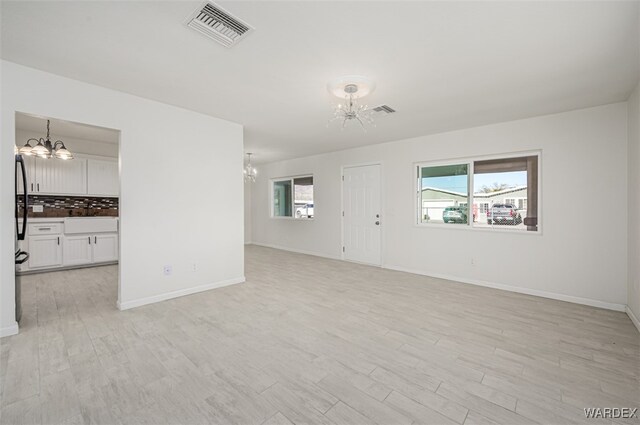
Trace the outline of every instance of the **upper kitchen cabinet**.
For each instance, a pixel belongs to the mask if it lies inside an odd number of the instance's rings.
[[[33,156],[23,156],[25,162],[27,178],[27,188],[30,193],[35,194],[58,195],[87,195],[87,168],[86,159],[76,159],[67,161],[55,159],[44,159]]]
[[[87,159],[88,181],[88,194],[91,195],[110,196],[115,197],[119,196],[119,183],[118,160],[109,160]]]
[[[49,194],[80,195],[87,194],[87,159],[77,158],[70,160],[46,159],[37,158],[35,174],[36,178],[36,183],[32,193]]]
[[[76,156],[74,160],[43,159],[33,156],[23,156],[27,175],[27,188],[30,193],[36,195],[77,195],[119,197],[119,176],[117,159],[104,158],[99,159]],[[20,194],[22,185],[19,185]]]
[[[29,193],[33,193],[37,188],[36,173],[36,157],[32,156],[22,155],[24,162],[25,166],[26,178],[26,186]],[[18,192],[20,195],[24,193],[22,184],[18,184]]]

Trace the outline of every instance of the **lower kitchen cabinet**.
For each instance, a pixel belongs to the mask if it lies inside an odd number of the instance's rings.
[[[100,262],[112,262],[118,260],[118,234],[98,234],[94,236],[92,248],[93,250],[93,262],[97,263]]]
[[[64,267],[89,266],[95,264],[116,263],[119,259],[119,239],[117,221],[104,218],[88,219],[79,218],[70,220],[46,221],[37,221],[28,224],[28,233],[24,241],[20,241],[20,248],[30,253],[28,261],[19,267],[18,271],[22,272],[55,270]]]
[[[92,255],[91,236],[87,235],[82,235],[78,236],[64,236],[64,265],[69,266],[83,264],[87,264],[92,262]]]
[[[77,265],[95,263],[113,262],[118,260],[118,233],[104,233],[102,234],[89,234],[68,236],[64,236],[64,250],[63,254],[65,266]]]
[[[51,235],[44,235],[40,236],[29,236],[29,268],[33,269],[53,267],[57,267],[63,265],[62,256],[62,251],[61,236]]]

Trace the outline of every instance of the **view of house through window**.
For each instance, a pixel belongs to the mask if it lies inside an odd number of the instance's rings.
[[[468,224],[469,184],[468,164],[455,164],[451,165],[424,167],[419,168],[421,186],[420,197],[420,221],[424,223],[443,223]]]
[[[474,225],[478,227],[508,226],[515,229],[530,230],[537,230],[537,209],[538,189],[537,185],[538,161],[538,156],[524,156],[526,157],[506,158],[474,162],[474,173],[473,177],[474,187],[474,208],[477,212],[474,216]],[[479,206],[481,203],[485,208]]]
[[[418,167],[419,193],[419,223],[468,224],[480,228],[503,228],[534,231],[538,230],[538,155],[513,157],[476,161],[458,164]],[[468,174],[472,167],[473,175]],[[468,190],[472,184],[472,191]]]
[[[273,217],[292,217],[298,219],[309,219],[314,217],[313,182],[313,176],[302,176],[304,177],[286,178],[273,181]]]

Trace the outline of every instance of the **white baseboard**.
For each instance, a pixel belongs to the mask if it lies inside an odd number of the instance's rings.
[[[245,240],[244,245],[250,245],[254,243],[250,241],[246,241]]]
[[[125,310],[146,305],[179,297],[193,294],[244,282],[245,282],[245,276],[240,277],[217,282],[202,285],[161,294],[124,302],[117,301],[117,306],[119,310]]]
[[[391,265],[383,265],[383,268],[431,277],[480,286],[541,297],[590,306],[617,311],[624,312],[626,306],[622,304],[612,303],[586,298],[572,296],[545,291],[518,287],[485,281],[448,275],[424,272]]]
[[[316,256],[330,259],[341,260],[341,256],[334,256],[316,252],[311,251],[299,250],[281,246],[261,243],[257,242],[253,242],[252,245],[260,246],[270,248],[291,252],[308,255]]]
[[[640,332],[640,320],[635,315],[631,309],[627,306],[626,305],[625,310],[626,312],[629,317],[639,332]]]
[[[14,323],[8,327],[0,328],[0,338],[18,334],[19,332],[19,328],[18,323],[14,321]]]

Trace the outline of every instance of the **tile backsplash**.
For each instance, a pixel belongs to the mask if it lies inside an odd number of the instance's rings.
[[[92,197],[80,196],[82,197],[66,196],[29,195],[29,206],[28,217],[38,218],[61,217],[94,216],[118,216],[118,198],[102,197]],[[43,208],[43,212],[34,212],[32,206],[40,204]],[[19,204],[22,204],[21,196],[19,196]]]

